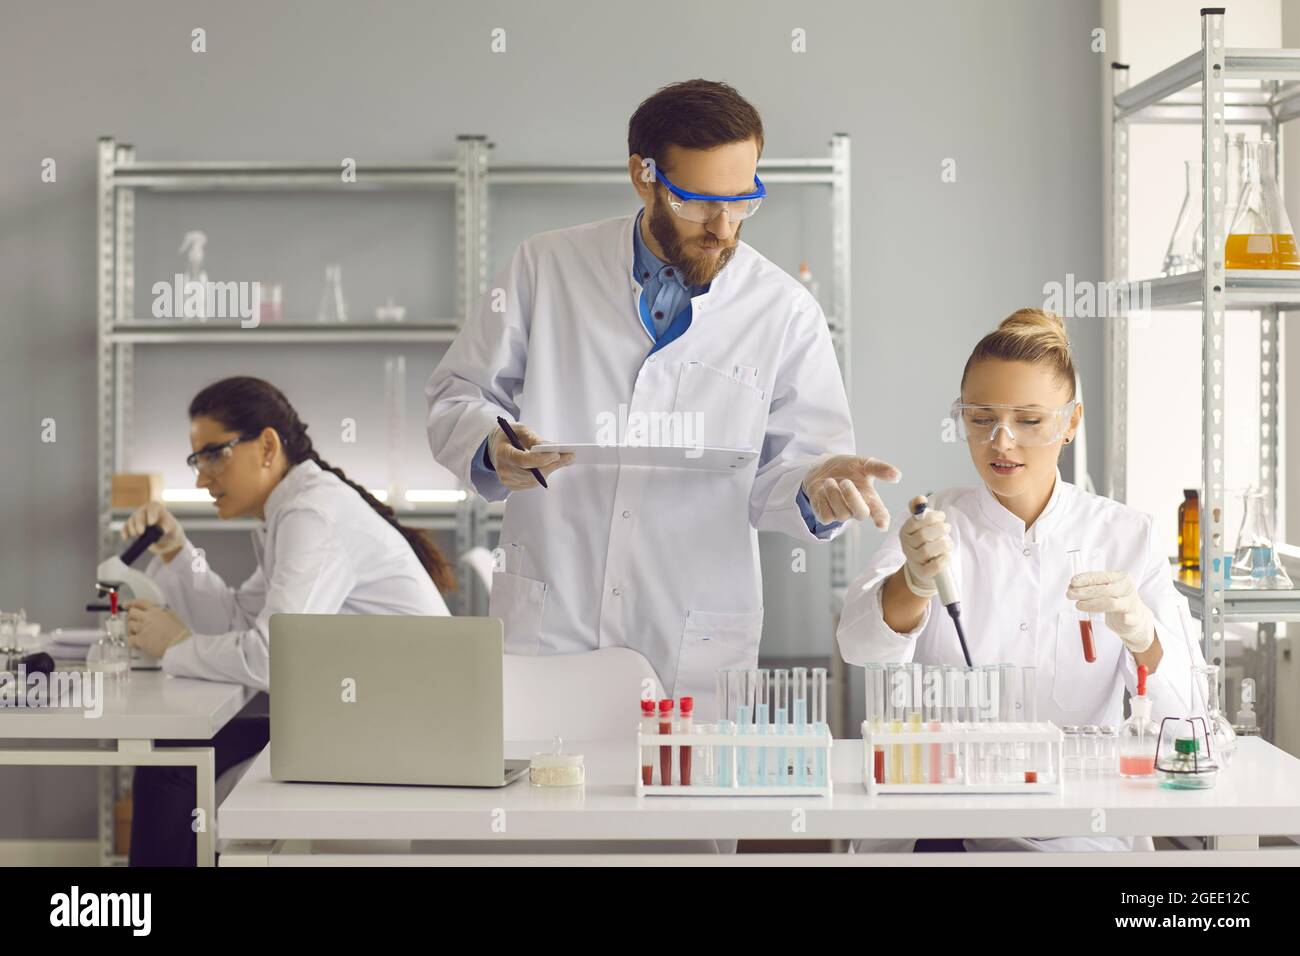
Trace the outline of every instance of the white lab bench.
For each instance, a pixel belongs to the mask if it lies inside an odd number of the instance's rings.
[[[94,718],[75,708],[0,707],[0,766],[186,766],[196,768],[197,806],[209,824],[196,833],[199,866],[213,866],[215,805],[214,752],[212,747],[154,747],[156,740],[210,740],[257,692],[239,685],[170,677],[155,671],[133,671],[127,685],[119,692],[105,688],[103,713]],[[70,666],[60,662],[60,670]]]
[[[500,790],[278,783],[270,779],[269,747],[260,754],[219,810],[220,865],[407,865],[590,862],[591,856],[571,855],[465,853],[465,841],[479,841],[488,852],[493,841],[604,840],[935,838],[1031,836],[1209,836],[1214,850],[1145,853],[867,854],[779,854],[765,859],[832,865],[1159,864],[1300,863],[1300,850],[1259,848],[1259,836],[1300,833],[1300,761],[1259,738],[1244,738],[1231,767],[1211,790],[1174,792],[1116,776],[1067,775],[1064,793],[1013,795],[867,795],[862,784],[862,741],[836,739],[832,757],[834,794],[829,798],[635,796],[634,783],[637,759],[632,741],[566,742],[565,750],[585,754],[586,785],[574,788],[536,789],[525,779]],[[762,854],[691,856],[692,862],[750,864],[764,862]],[[458,841],[458,850],[448,853],[412,852],[410,840]],[[683,857],[640,854],[600,858],[606,862],[682,862]],[[507,757],[527,757],[544,743],[507,743]]]

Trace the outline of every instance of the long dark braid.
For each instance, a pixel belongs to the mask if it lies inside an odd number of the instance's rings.
[[[251,437],[259,434],[267,427],[273,428],[279,436],[287,458],[291,465],[310,460],[354,489],[368,505],[403,536],[436,586],[443,592],[456,590],[457,585],[454,570],[426,531],[402,526],[392,508],[375,498],[366,488],[347,477],[343,471],[321,459],[296,411],[279,389],[263,380],[245,375],[221,380],[202,389],[189,405],[190,419],[202,416],[213,418],[229,430]]]

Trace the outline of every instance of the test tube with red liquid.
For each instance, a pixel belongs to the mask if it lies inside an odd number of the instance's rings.
[[[672,785],[673,769],[673,748],[671,744],[660,745],[660,783],[664,786]],[[664,699],[659,702],[659,735],[671,735],[673,731],[673,718],[674,702],[670,699]]]
[[[1086,612],[1078,612],[1079,624],[1084,660],[1088,663],[1096,662],[1096,655],[1093,631],[1092,615]],[[1081,551],[1077,549],[1068,550],[1071,562],[1071,575],[1072,579],[1087,570]]]
[[[693,697],[685,696],[679,700],[679,721],[678,732],[685,735],[691,734],[693,727]],[[683,743],[679,748],[680,781],[682,786],[690,786],[692,781],[692,765],[693,747]]]
[[[656,714],[656,701],[652,699],[641,699],[641,710],[640,729],[643,734],[653,734],[657,732]],[[641,775],[643,785],[648,786],[653,785],[654,763],[654,746],[642,746],[641,751]]]

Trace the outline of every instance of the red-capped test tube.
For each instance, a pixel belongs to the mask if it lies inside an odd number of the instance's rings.
[[[641,699],[641,706],[640,730],[642,734],[653,734],[657,732],[656,717],[656,702],[652,699]],[[654,746],[641,746],[641,778],[644,785],[649,786],[653,784],[654,761]]]
[[[669,787],[672,783],[673,757],[673,748],[671,744],[660,745],[660,784]],[[660,735],[671,735],[673,731],[673,719],[674,703],[672,699],[664,699],[659,702],[658,714]]]
[[[680,699],[679,710],[678,732],[687,735],[692,734],[693,722],[693,697],[685,696]],[[692,746],[683,743],[679,748],[680,782],[682,786],[691,786],[692,760]]]

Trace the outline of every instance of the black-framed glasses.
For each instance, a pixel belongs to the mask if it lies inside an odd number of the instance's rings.
[[[226,466],[233,454],[234,447],[239,444],[255,440],[256,436],[250,437],[241,436],[222,443],[209,445],[187,456],[186,463],[196,476],[205,474],[210,476],[218,474]]]

